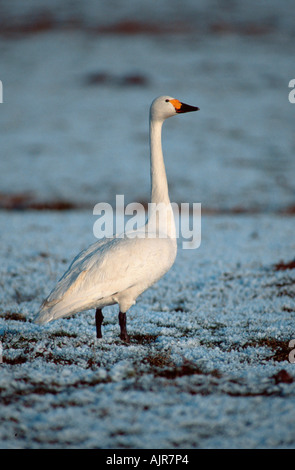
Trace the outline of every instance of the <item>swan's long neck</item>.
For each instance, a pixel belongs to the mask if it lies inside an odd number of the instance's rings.
[[[162,145],[161,138],[163,121],[154,121],[150,118],[150,154],[151,176],[151,202],[156,204],[163,203],[170,204],[169,196],[168,191],[168,186],[162,150]]]
[[[161,138],[163,121],[154,120],[150,117],[150,155],[151,177],[151,201],[157,209],[156,213],[152,211],[149,217],[148,225],[154,227],[156,232],[160,231],[165,232],[168,237],[175,238],[176,234],[174,217],[172,208],[170,202],[168,190],[168,186],[162,149],[162,145]],[[159,217],[162,217],[161,221],[165,220],[166,216],[166,224],[159,226]]]

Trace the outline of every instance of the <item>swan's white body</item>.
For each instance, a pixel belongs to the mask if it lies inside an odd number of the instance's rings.
[[[175,226],[173,213],[169,198],[167,181],[162,151],[161,138],[162,125],[165,119],[178,113],[197,110],[197,108],[186,105],[168,96],[158,98],[152,103],[150,111],[150,147],[151,169],[151,202],[155,204],[158,210],[151,214],[146,224],[142,229],[143,237],[130,238],[130,233],[126,233],[123,238],[114,237],[101,240],[93,244],[78,255],[48,297],[43,303],[35,321],[41,324],[79,312],[94,308],[101,309],[108,305],[119,304],[120,312],[124,313],[135,303],[138,296],[163,276],[171,267],[175,260],[177,249]],[[163,228],[163,224],[158,225],[162,215],[166,221]]]

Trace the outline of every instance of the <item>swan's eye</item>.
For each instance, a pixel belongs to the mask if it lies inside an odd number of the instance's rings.
[[[169,102],[169,99],[166,99],[165,102]]]

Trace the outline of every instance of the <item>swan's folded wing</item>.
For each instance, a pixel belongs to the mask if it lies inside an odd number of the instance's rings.
[[[74,259],[67,270],[59,280],[55,287],[49,295],[44,301],[41,307],[46,306],[52,306],[61,301],[66,293],[70,293],[73,289],[75,285],[79,284],[79,279],[82,280],[84,275],[88,271],[92,264],[91,261],[95,263],[95,259],[98,259],[100,254],[103,250],[102,247],[110,243],[113,239],[103,239],[91,245],[86,249],[80,252]]]
[[[111,240],[106,244],[90,249],[77,257],[43,304],[36,321],[42,323],[73,313],[91,308],[99,301],[125,291],[135,285],[142,283],[147,287],[159,279],[169,268],[172,263],[168,259],[170,255],[170,247],[166,240],[132,239],[117,239]]]

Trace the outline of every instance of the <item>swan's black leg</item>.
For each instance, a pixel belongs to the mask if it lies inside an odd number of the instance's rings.
[[[121,340],[126,342],[130,342],[130,339],[127,333],[126,318],[126,313],[119,312],[119,318],[120,332],[120,336]]]
[[[104,316],[103,318],[102,310],[98,308],[97,307],[95,316],[96,324],[96,334],[97,338],[102,338],[101,327],[103,320]]]

